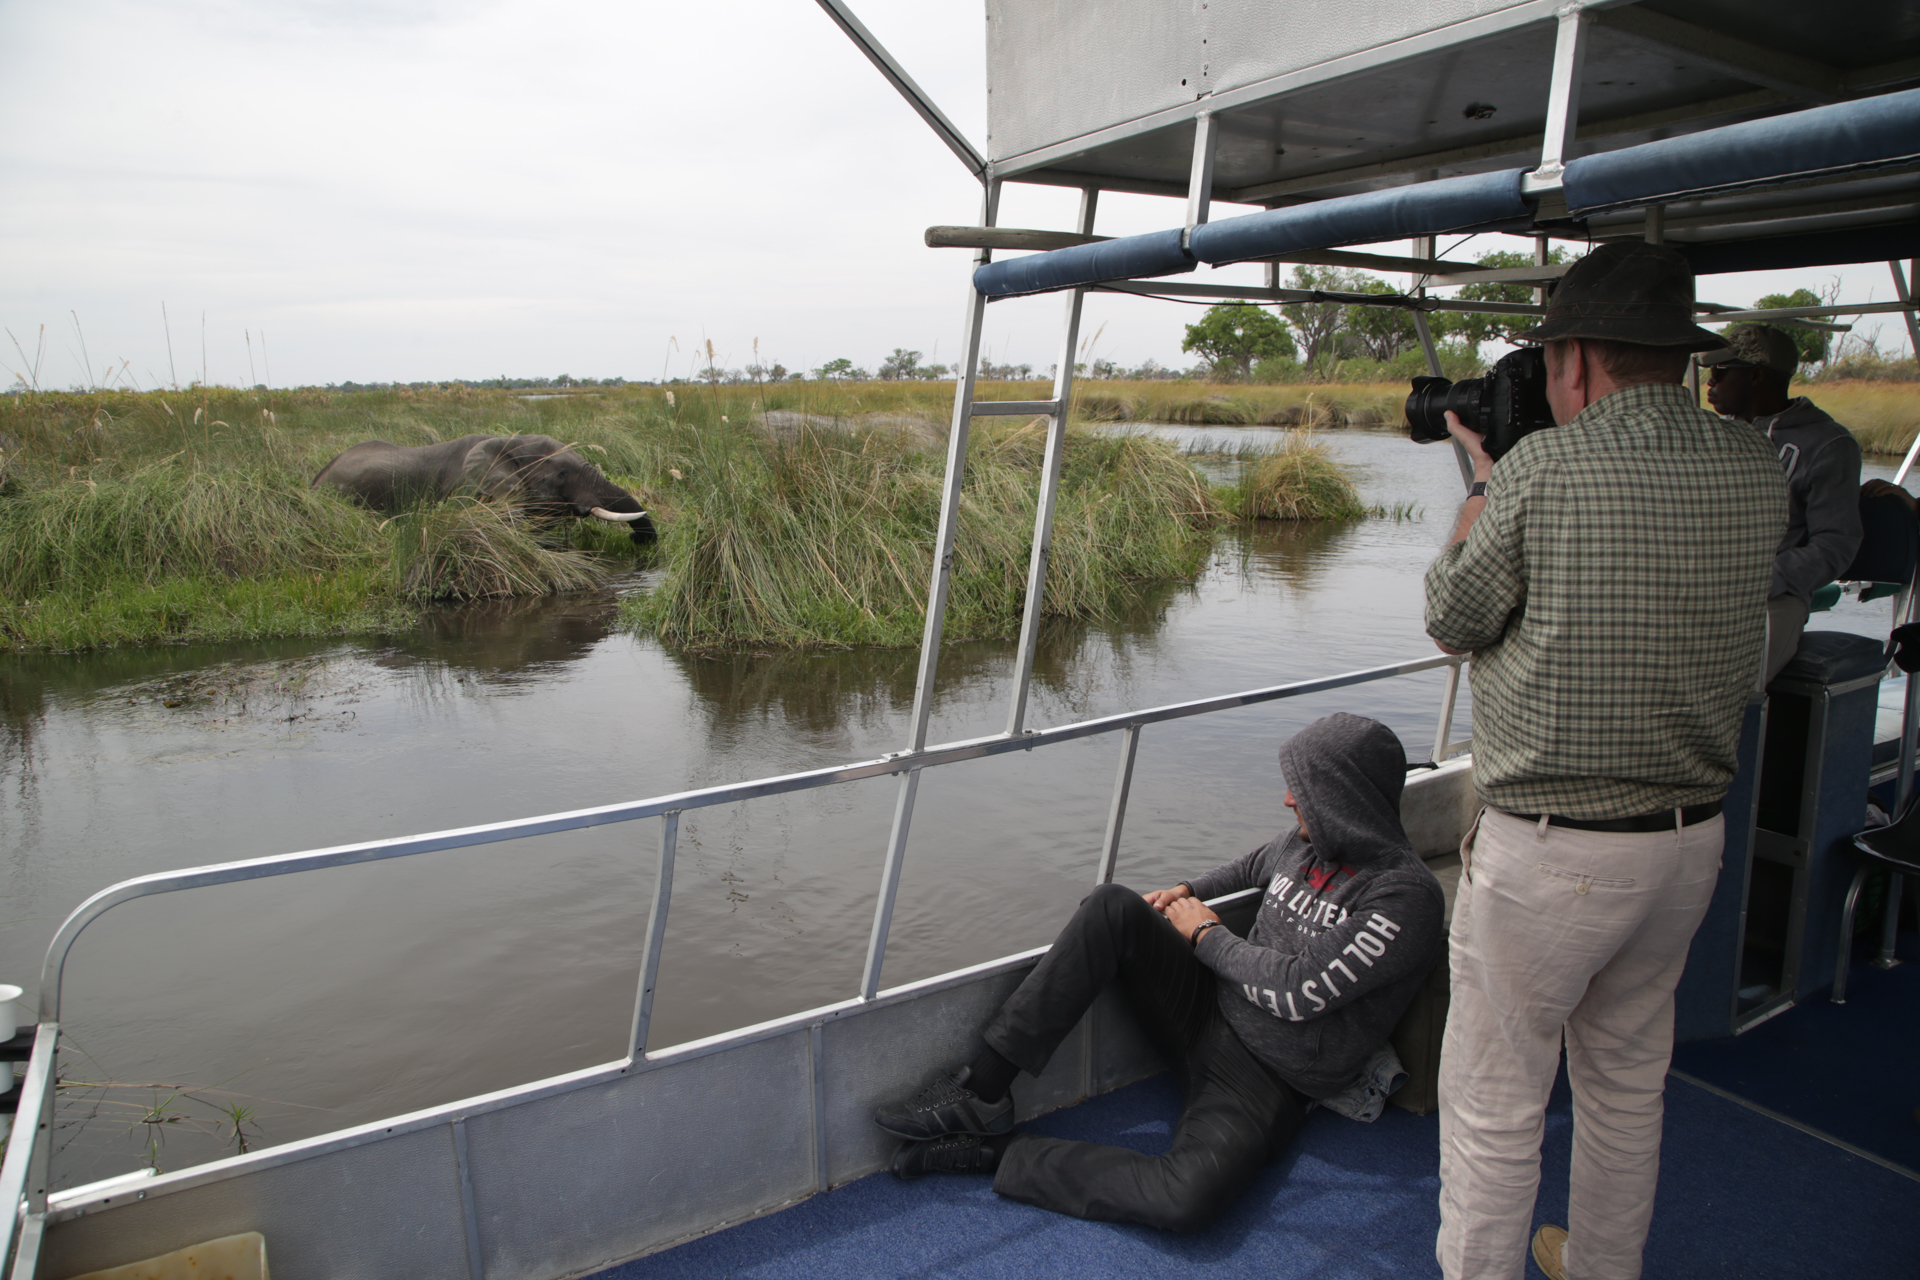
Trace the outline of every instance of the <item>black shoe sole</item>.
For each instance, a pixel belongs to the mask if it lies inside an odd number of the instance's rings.
[[[943,1129],[931,1132],[915,1132],[893,1127],[876,1117],[875,1122],[883,1131],[910,1142],[929,1141],[942,1137],[960,1134],[971,1134],[983,1137],[992,1137],[1011,1132],[1014,1127],[1013,1113],[1010,1108],[1001,1120],[994,1121],[986,1128],[975,1127],[952,1129]]]

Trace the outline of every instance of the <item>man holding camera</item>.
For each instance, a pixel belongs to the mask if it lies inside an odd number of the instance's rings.
[[[1793,656],[1810,611],[1812,593],[1836,578],[1850,564],[1864,536],[1859,509],[1862,450],[1850,432],[1805,398],[1787,395],[1801,357],[1791,337],[1778,329],[1757,324],[1736,326],[1724,334],[1725,347],[1701,355],[1698,363],[1711,369],[1706,395],[1710,405],[1722,415],[1748,423],[1763,433],[1776,449],[1789,486],[1789,524],[1777,552],[1768,605],[1768,643],[1763,688]]]
[[[1426,630],[1446,652],[1472,652],[1475,786],[1483,811],[1461,847],[1464,866],[1450,937],[1452,996],[1440,1071],[1442,1222],[1436,1251],[1445,1276],[1520,1280],[1536,1194],[1545,1109],[1564,1039],[1576,1117],[1567,1231],[1544,1225],[1533,1239],[1534,1258],[1553,1280],[1634,1280],[1651,1217],[1677,981],[1717,880],[1722,844],[1721,801],[1733,777],[1744,707],[1762,658],[1767,595],[1788,504],[1775,449],[1756,431],[1703,410],[1682,384],[1691,353],[1723,345],[1692,322],[1693,280],[1684,257],[1666,245],[1614,242],[1593,251],[1562,278],[1540,327],[1521,337],[1546,345],[1547,399],[1558,427],[1525,435],[1494,465],[1479,436],[1448,414],[1449,428],[1475,461],[1475,480],[1450,545],[1427,573]]]

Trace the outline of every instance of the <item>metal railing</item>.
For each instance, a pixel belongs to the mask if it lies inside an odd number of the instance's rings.
[[[905,749],[878,759],[562,813],[143,876],[118,883],[90,897],[64,921],[50,945],[42,973],[35,1047],[21,1095],[19,1115],[36,1119],[17,1125],[0,1173],[0,1259],[13,1250],[12,1280],[32,1280],[46,1217],[63,977],[68,954],[83,929],[115,907],[142,897],[654,818],[662,819],[656,878],[623,1068],[647,1062],[649,1032],[669,912],[680,817],[684,812],[890,775],[901,777],[856,1004],[876,1002],[921,771],[1120,731],[1122,748],[1098,864],[1097,882],[1113,880],[1141,733],[1146,726],[1443,668],[1448,670],[1431,756],[1436,764],[1468,744],[1449,741],[1463,657],[1441,655],[1035,730],[1024,726],[1042,611],[1084,290],[1068,290],[1057,374],[1051,398],[1037,402],[981,402],[974,395],[986,299],[969,285],[963,324],[965,354],[957,383],[915,693]],[[976,416],[1047,413],[1048,429],[1006,730],[992,736],[927,746],[971,420]],[[982,223],[995,223],[1001,186],[996,178],[983,186]],[[1077,229],[1091,235],[1098,191],[1084,190]],[[990,261],[990,250],[981,249],[975,265]]]
[[[832,767],[658,796],[636,801],[496,823],[159,873],[120,882],[88,898],[62,923],[49,947],[42,972],[37,1034],[22,1090],[15,1130],[0,1172],[0,1205],[22,1206],[23,1212],[0,1215],[0,1257],[17,1241],[13,1280],[29,1280],[46,1212],[55,1093],[55,1056],[62,1016],[62,984],[67,957],[83,930],[114,908],[143,897],[501,842],[650,818],[661,818],[656,877],[628,1042],[628,1064],[648,1061],[648,1035],[669,914],[679,820],[684,812],[896,774],[911,781],[923,770],[1114,733],[1122,734],[1122,745],[1095,882],[1109,883],[1114,877],[1140,738],[1145,726],[1320,693],[1441,668],[1448,671],[1435,732],[1435,763],[1469,745],[1449,741],[1463,657],[1437,655],[1329,676],[1091,719],[1061,726],[957,741]],[[875,914],[874,948],[862,976],[858,1001],[876,1000],[886,941],[905,841],[890,846]]]

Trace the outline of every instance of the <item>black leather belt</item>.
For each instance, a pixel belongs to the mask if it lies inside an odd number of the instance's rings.
[[[1629,818],[1605,820],[1584,820],[1550,814],[1547,819],[1549,825],[1577,830],[1616,833],[1642,833],[1675,830],[1675,810],[1668,809]],[[1681,827],[1695,825],[1722,813],[1722,801],[1712,801],[1681,808],[1679,812]],[[1538,823],[1541,814],[1511,814],[1520,820]]]

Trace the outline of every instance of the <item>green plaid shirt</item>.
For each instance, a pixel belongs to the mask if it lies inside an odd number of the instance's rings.
[[[1569,425],[1528,435],[1494,466],[1485,509],[1464,541],[1449,548],[1427,571],[1426,630],[1449,648],[1470,651],[1476,791],[1483,804],[1510,812],[1551,813],[1587,820],[1623,818],[1722,798],[1733,777],[1744,704],[1761,670],[1767,591],[1788,510],[1783,469],[1761,432],[1700,409],[1683,385],[1626,387],[1588,406]]]

